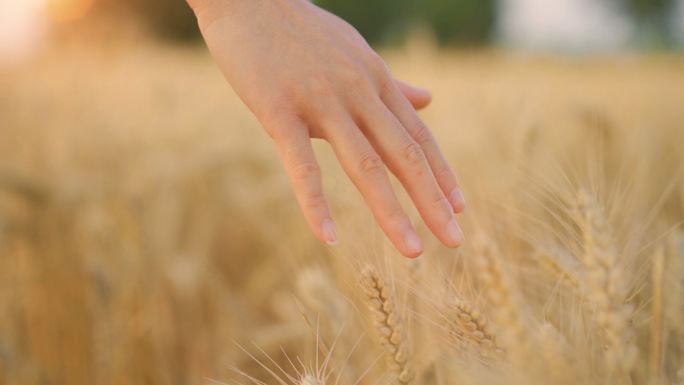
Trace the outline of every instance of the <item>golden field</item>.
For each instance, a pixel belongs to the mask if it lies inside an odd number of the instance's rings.
[[[459,174],[470,207],[459,218],[468,242],[459,250],[446,249],[430,235],[404,194],[400,193],[426,244],[426,254],[418,260],[404,260],[385,239],[325,143],[314,144],[324,170],[324,184],[337,219],[342,244],[333,248],[318,244],[305,223],[271,141],[229,87],[204,48],[170,46],[144,41],[100,45],[66,44],[21,67],[0,70],[0,384],[152,384],[251,383],[241,372],[266,383],[338,384],[684,384],[684,58],[668,55],[567,58],[509,53],[439,51],[421,41],[383,54],[396,77],[433,90],[435,102],[422,114]],[[295,299],[299,299],[311,327],[307,325]],[[260,362],[283,380],[278,381]]]

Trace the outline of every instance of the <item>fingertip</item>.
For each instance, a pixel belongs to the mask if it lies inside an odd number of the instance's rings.
[[[465,237],[462,230],[458,224],[455,219],[451,219],[447,225],[446,230],[448,241],[445,245],[452,248],[457,248],[463,245],[465,241]]]
[[[402,254],[409,258],[415,258],[421,255],[424,251],[424,247],[422,242],[416,232],[412,228],[405,233],[404,239],[404,243],[403,247],[404,251]]]
[[[406,258],[413,259],[420,257],[423,253],[423,251],[419,251],[421,252],[406,252],[402,253]]]
[[[427,89],[418,87],[415,87],[415,88],[417,92],[426,102],[427,105],[431,100],[432,100],[433,96],[432,92]]]
[[[420,110],[426,108],[431,102],[431,98],[427,98],[425,99],[419,100],[412,103],[412,104],[416,110]]]
[[[424,88],[414,86],[397,80],[396,83],[399,89],[409,101],[413,107],[417,110],[422,109],[426,107],[431,103],[432,99],[432,93],[428,90]]]
[[[461,188],[457,187],[451,193],[449,197],[449,202],[451,203],[454,213],[458,214],[465,212],[467,207],[465,199],[462,192]]]
[[[426,107],[431,103],[432,99],[432,94],[429,90],[417,87],[413,87],[413,92],[408,97],[411,103],[416,110],[422,109]]]
[[[339,244],[339,240],[336,229],[334,223],[331,219],[325,219],[322,224],[321,229],[322,227],[322,237],[323,242],[330,246],[336,246]]]

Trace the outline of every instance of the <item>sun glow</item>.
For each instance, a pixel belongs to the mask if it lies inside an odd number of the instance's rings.
[[[0,0],[0,65],[10,64],[21,60],[31,55],[41,43],[45,34],[46,26],[45,16],[42,10],[43,5],[41,0],[25,0],[21,1],[9,0]]]
[[[71,22],[83,18],[87,13],[93,4],[94,0],[0,0],[0,66],[20,62],[38,52],[47,42],[50,28],[50,24]]]
[[[79,20],[85,16],[93,4],[93,0],[44,0],[44,7],[47,14],[51,19],[57,22],[67,22]]]

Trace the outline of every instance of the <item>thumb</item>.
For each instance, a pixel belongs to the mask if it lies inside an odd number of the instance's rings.
[[[432,96],[431,92],[426,89],[416,87],[395,79],[395,83],[404,96],[405,96],[417,111],[424,108],[431,102]]]

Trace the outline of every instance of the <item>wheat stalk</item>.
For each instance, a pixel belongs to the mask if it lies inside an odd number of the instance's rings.
[[[649,351],[650,355],[649,362],[649,375],[651,380],[655,383],[659,383],[661,374],[662,364],[663,328],[663,292],[665,261],[665,252],[663,247],[659,247],[655,252],[652,258],[652,279],[653,293],[652,310],[651,333],[650,339],[651,345]]]
[[[676,371],[679,383],[684,385],[684,321],[684,306],[682,300],[684,296],[684,233],[680,232],[674,232],[668,239],[665,257],[665,262],[663,282],[663,293],[667,293],[663,297],[663,332],[667,333],[663,341],[669,341],[669,345],[677,347],[674,351],[664,357],[666,360],[666,368],[668,372]]]
[[[580,190],[577,204],[576,217],[583,234],[584,252],[581,259],[587,270],[586,281],[590,300],[596,305],[596,322],[602,331],[605,342],[605,355],[607,367],[610,373],[618,378],[626,378],[633,366],[638,352],[632,341],[632,332],[629,321],[632,311],[631,306],[625,304],[627,300],[627,291],[624,285],[625,278],[623,274],[611,228],[607,221],[602,209],[586,190]]]
[[[415,376],[410,360],[411,354],[409,342],[404,331],[402,318],[398,313],[396,296],[392,289],[386,285],[384,280],[374,267],[369,265],[364,268],[361,273],[361,286],[365,295],[366,302],[373,315],[376,334],[381,341],[383,347],[388,355],[386,361],[397,381],[402,384],[411,384]]]
[[[665,297],[666,303],[664,307],[664,312],[665,322],[675,335],[675,338],[684,338],[684,322],[681,321],[684,319],[684,305],[681,298],[684,297],[684,282],[682,279],[684,276],[684,233],[677,234],[675,233],[669,237],[665,263],[666,265],[663,284],[665,292],[672,293]]]

